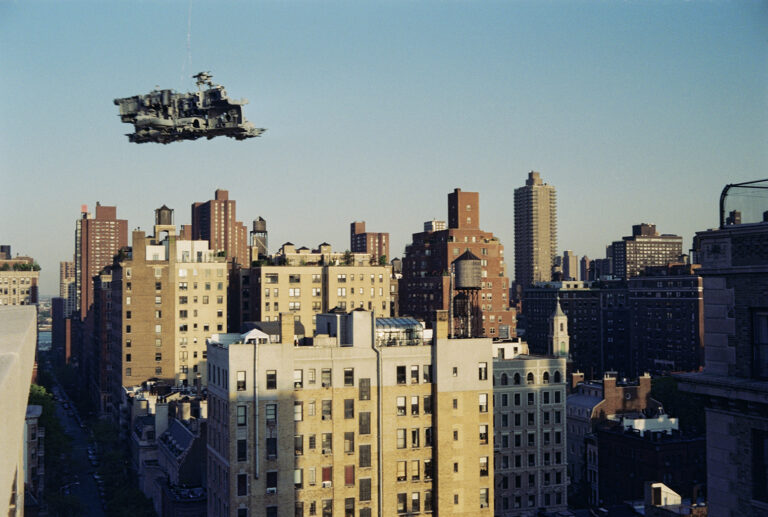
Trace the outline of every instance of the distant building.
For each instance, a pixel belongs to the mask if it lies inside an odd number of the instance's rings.
[[[443,230],[447,230],[446,222],[441,220],[433,220],[424,222],[424,232],[434,232]]]
[[[236,201],[229,199],[227,190],[217,189],[213,200],[193,203],[191,212],[192,222],[192,240],[204,240],[208,241],[210,249],[217,254],[221,253],[230,264],[235,263],[242,265],[247,265],[250,257],[248,250],[248,233],[245,225],[236,219]]]
[[[0,260],[7,260],[12,258],[12,254],[11,247],[10,245],[0,245]]]
[[[680,389],[703,396],[706,401],[707,451],[707,488],[709,513],[716,516],[766,515],[768,507],[768,222],[721,225],[719,229],[697,232],[693,246],[704,288],[704,341],[706,345],[706,361],[703,373],[680,375]]]
[[[585,255],[581,257],[580,264],[580,280],[584,281],[588,281],[593,280],[590,276],[589,272],[590,272],[591,263],[589,258]]]
[[[556,192],[554,186],[542,182],[539,172],[530,171],[525,186],[515,189],[514,196],[515,240],[515,283],[519,296],[523,289],[537,283],[551,280],[551,272],[557,252],[557,221]]]
[[[93,302],[93,284],[91,280],[96,275],[105,267],[111,264],[115,255],[128,244],[127,235],[127,220],[117,218],[115,206],[103,206],[97,202],[94,216],[88,211],[86,205],[81,206],[81,216],[76,222],[75,245],[75,286],[77,301],[77,309],[81,320],[85,319]]]
[[[279,337],[253,330],[245,334],[215,334],[208,343],[209,373],[208,398],[212,409],[208,425],[208,516],[345,515],[358,516],[422,514],[489,517],[494,515],[493,419],[491,370],[492,344],[491,339],[448,339],[448,314],[440,313],[431,339],[421,324],[413,319],[376,318],[368,311],[353,311],[348,314],[339,312],[318,315],[318,331],[311,346],[294,346],[294,322],[290,313],[281,315]]]
[[[367,253],[371,255],[371,260],[373,264],[386,263],[389,259],[389,233],[384,233],[366,232],[365,221],[361,222],[353,222],[350,226],[350,250],[354,253]]]
[[[509,307],[509,281],[507,277],[502,244],[492,233],[481,230],[479,224],[479,194],[475,192],[463,192],[457,188],[448,197],[448,229],[413,233],[412,243],[407,245],[403,259],[403,277],[400,283],[400,313],[428,321],[435,310],[449,310],[451,302],[459,293],[458,289],[451,290],[451,272],[454,262],[467,251],[479,259],[481,272],[478,300],[480,315],[479,335],[498,338],[501,334],[514,335],[516,324],[515,310]]]
[[[682,252],[682,237],[676,235],[666,234],[660,235],[653,224],[643,223],[632,227],[632,235],[624,237],[619,241],[614,241],[612,245],[613,271],[615,276],[626,279],[642,274],[648,266],[665,266],[670,263],[678,262]]]
[[[563,254],[562,261],[563,280],[573,280],[571,281],[587,280],[583,278],[579,278],[579,257],[570,250],[565,250]]]
[[[609,421],[620,421],[625,416],[656,418],[663,413],[663,405],[650,396],[651,390],[651,378],[647,375],[640,376],[636,383],[618,382],[614,373],[606,373],[601,382],[579,383],[579,378],[584,375],[574,375],[575,392],[567,398],[568,464],[573,491],[582,491],[591,505],[598,505],[601,499],[600,492],[600,473],[599,452],[594,434],[599,424]]]
[[[676,420],[663,415],[651,419],[641,415],[634,418],[624,417],[618,422],[612,422],[598,425],[595,434],[597,453],[596,463],[599,471],[599,487],[597,504],[608,505],[643,498],[645,481],[660,479],[675,490],[690,497],[696,487],[704,483],[706,478],[705,436],[687,436],[678,431]]]
[[[374,312],[378,318],[390,316],[390,297],[391,265],[371,265],[370,255],[366,253],[347,253],[333,252],[329,244],[323,242],[315,251],[304,248],[296,249],[292,243],[285,243],[278,252],[263,264],[239,269],[235,279],[240,284],[232,289],[236,294],[236,300],[232,307],[237,311],[236,326],[239,330],[246,321],[277,321],[279,314],[289,312],[308,329],[309,336],[315,328],[315,319],[318,314],[329,311],[337,307],[343,310],[363,309]]]
[[[42,406],[36,405],[27,405],[24,434],[25,438],[24,478],[25,488],[25,515],[36,514],[31,511],[31,506],[38,510],[44,503],[43,499],[44,489],[44,477],[45,471],[44,467],[45,451],[44,445],[45,433],[45,428],[39,424],[42,413]]]
[[[61,261],[60,266],[59,291],[59,296],[65,300],[64,317],[70,317],[73,312],[77,309],[76,272],[74,261]]]
[[[156,210],[155,236],[146,236],[144,231],[134,231],[130,250],[111,266],[110,296],[109,371],[112,378],[110,383],[113,400],[119,400],[124,386],[136,386],[150,379],[162,380],[173,386],[204,386],[206,382],[206,352],[205,341],[211,334],[225,331],[227,314],[227,265],[224,257],[209,249],[207,241],[185,241],[176,239],[174,225],[161,224],[164,209]]]
[[[20,256],[12,259],[0,259],[0,306],[7,305],[36,305],[38,302],[38,295],[39,267],[33,258]]]

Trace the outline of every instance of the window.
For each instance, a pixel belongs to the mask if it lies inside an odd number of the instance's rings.
[[[488,425],[484,424],[480,424],[482,425],[479,425],[479,440],[480,444],[488,444]]]
[[[132,356],[130,353],[128,354],[126,354],[126,362],[131,362]]]
[[[321,410],[322,420],[332,420],[332,400],[321,400]]]
[[[413,448],[417,448],[419,447],[420,437],[420,429],[418,428],[414,428],[411,432],[411,447]]]
[[[432,396],[430,395],[426,395],[423,397],[424,413],[425,414],[432,414]]]
[[[370,425],[370,418],[371,412],[359,412],[359,434],[364,435],[370,434],[371,430]]]
[[[431,383],[432,381],[432,369],[431,365],[423,365],[423,377],[422,379],[424,383]]]
[[[397,413],[396,411],[397,416],[405,416],[406,414],[406,397],[402,396],[400,396],[396,398]]]
[[[401,365],[396,367],[396,380],[397,384],[406,384],[406,367],[403,365]]]
[[[535,401],[535,397],[534,393],[528,393],[527,396],[527,403],[529,406],[534,405]]]
[[[487,380],[488,371],[488,367],[487,362],[482,362],[478,363],[478,370],[479,380]]]
[[[398,449],[402,449],[406,448],[406,429],[397,429],[396,431],[397,443],[397,447]]]
[[[355,445],[354,432],[344,432],[344,452],[348,454],[353,454],[355,449]]]
[[[294,469],[294,485],[296,489],[300,489],[303,488],[303,469]]]
[[[237,461],[241,462],[247,460],[247,439],[237,439]]]
[[[430,427],[431,428],[426,428],[424,429],[425,433],[424,432],[425,436],[424,445],[426,447],[431,447],[433,444],[433,437],[432,428]]]
[[[360,378],[359,381],[359,400],[370,400],[370,378]]]
[[[265,414],[266,424],[274,424],[277,419],[277,404],[266,404],[265,408],[266,408]]]
[[[237,426],[243,426],[247,425],[247,407],[243,405],[237,405]]]
[[[427,512],[431,512],[433,509],[432,498],[432,494],[431,490],[426,490],[424,493],[424,511]]]
[[[420,493],[418,492],[412,492],[411,497],[411,511],[415,513],[419,513],[420,511]]]
[[[458,375],[458,367],[453,367],[452,370],[452,375],[453,377],[457,377]]]
[[[768,379],[768,311],[761,311],[755,313],[753,317],[753,363],[752,372],[754,378],[761,379]]]
[[[481,457],[479,462],[480,466],[480,476],[483,477],[487,477],[489,474],[488,461],[488,457]]]
[[[533,373],[528,373],[527,378],[527,384],[530,385],[534,384],[534,377]]]
[[[157,333],[161,333],[162,329],[162,328],[160,324],[156,324],[155,327],[155,332]]]
[[[331,387],[332,385],[332,370],[330,369],[322,369],[321,374],[321,379],[322,387]]]
[[[344,402],[344,418],[346,419],[350,419],[354,418],[354,399],[345,399]]]
[[[266,389],[277,389],[276,370],[267,370],[266,375]]]
[[[326,499],[322,501],[322,517],[332,517],[333,513],[333,499]],[[330,487],[330,481],[328,481],[329,485]]]
[[[322,433],[322,454],[332,454],[332,433]]]
[[[359,466],[362,468],[366,468],[371,466],[371,444],[362,444],[358,447],[359,455]]]
[[[316,449],[316,436],[315,434],[311,434],[308,438],[308,447],[311,451],[312,450]]]
[[[237,391],[245,391],[246,389],[246,372],[244,371],[237,371],[236,376],[236,387]]]
[[[411,384],[418,384],[419,382],[419,378],[420,374],[418,365],[414,365],[410,367],[410,380]]]
[[[411,462],[411,466],[410,470],[411,474],[411,480],[414,481],[418,481],[420,478],[420,462],[417,458],[417,460],[412,460]]]
[[[418,415],[419,413],[419,396],[412,396],[411,399],[411,415]]]
[[[486,393],[483,393],[479,394],[479,412],[483,413],[487,413],[488,411],[488,394]]]
[[[308,368],[308,383],[311,384],[315,384],[316,380],[316,371],[314,368],[310,368],[309,370]]]
[[[752,496],[755,500],[768,503],[768,431],[752,429]]]
[[[304,446],[303,441],[303,435],[295,435],[294,438],[294,443],[295,455],[298,456],[303,455]]]
[[[407,493],[397,493],[397,512],[400,514],[407,512]]]
[[[355,517],[354,513],[355,505],[355,498],[345,498],[344,506],[345,510],[344,517]],[[354,485],[354,470],[352,475],[353,479],[351,483],[345,483],[349,485]]]
[[[303,388],[303,370],[299,369],[295,369],[297,370],[294,370],[294,389],[299,389]]]
[[[480,504],[480,508],[488,508],[489,504],[489,492],[488,488],[480,488],[479,494]]]
[[[519,373],[515,373],[513,377],[513,384],[516,385],[520,385],[521,383],[521,378]]]
[[[303,402],[299,401],[295,401],[294,404],[294,421],[302,421],[303,419]]]
[[[371,478],[361,478],[359,481],[359,497],[360,501],[371,501]]]
[[[155,352],[155,361],[162,361],[162,354],[161,352],[157,352],[156,354]]]
[[[247,486],[248,486],[247,482],[248,474],[238,474],[237,479],[237,496],[247,496]]]
[[[398,482],[407,481],[407,461],[398,461],[397,463],[396,478]]]

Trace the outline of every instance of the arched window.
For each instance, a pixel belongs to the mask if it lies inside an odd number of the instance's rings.
[[[519,373],[515,373],[514,376],[514,384],[516,385],[520,385],[521,381],[521,377],[520,377]]]
[[[554,383],[560,383],[561,381],[561,375],[559,371],[555,371],[554,376]]]
[[[549,372],[544,372],[543,377],[543,384],[549,384],[549,380],[550,376],[549,377]]]
[[[534,384],[534,377],[533,373],[529,373],[527,376],[527,384]]]
[[[508,383],[508,377],[506,373],[502,373],[500,379],[501,385],[507,385]]]

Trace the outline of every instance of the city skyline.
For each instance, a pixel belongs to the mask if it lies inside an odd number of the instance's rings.
[[[764,4],[676,3],[639,4],[555,3],[354,4],[350,2],[248,5],[171,2],[162,4],[33,3],[1,5],[0,64],[15,77],[2,85],[0,163],[4,185],[0,198],[8,214],[25,214],[3,228],[3,243],[41,263],[41,294],[56,294],[58,262],[72,259],[75,221],[81,204],[115,205],[131,229],[152,227],[153,209],[165,204],[176,210],[176,224],[190,223],[189,206],[221,187],[239,204],[238,218],[247,225],[260,215],[268,221],[272,253],[285,241],[313,247],[325,240],[339,250],[348,247],[348,223],[358,219],[391,236],[391,254],[398,257],[425,220],[446,218],[443,196],[455,188],[481,193],[483,227],[498,236],[507,249],[507,268],[514,264],[512,195],[530,170],[538,171],[558,190],[558,249],[598,258],[635,223],[655,223],[660,232],[681,235],[685,252],[695,231],[717,226],[716,200],[724,184],[764,177],[768,160],[765,98],[768,76],[763,28],[768,17]],[[148,92],[154,87],[194,90],[191,74],[209,69],[234,99],[248,97],[244,116],[267,131],[261,138],[245,142],[212,140],[161,145],[129,144],[111,99]],[[80,31],[66,19],[76,19],[91,30]],[[34,204],[24,194],[34,188]]]

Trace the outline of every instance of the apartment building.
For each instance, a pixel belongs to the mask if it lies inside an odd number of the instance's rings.
[[[311,346],[294,346],[294,320],[290,313],[280,314],[280,337],[254,329],[245,334],[214,335],[208,345],[209,407],[208,446],[208,515],[362,517],[377,515],[442,515],[493,516],[493,420],[490,407],[492,346],[491,339],[448,339],[448,314],[439,312],[433,339],[418,321],[408,318],[377,318],[373,312],[357,310],[347,313],[343,311],[317,315],[318,332]]]
[[[217,253],[223,253],[229,262],[245,264],[249,261],[248,231],[245,225],[236,219],[236,201],[229,199],[227,190],[217,189],[214,194],[214,199],[203,202],[192,203],[191,214],[192,221],[191,228],[192,239],[208,241],[210,248]]]
[[[366,232],[366,223],[356,221],[350,224],[350,250],[354,252],[370,254],[373,264],[386,264],[389,258],[389,233]]]
[[[399,309],[401,314],[427,320],[438,310],[448,310],[453,299],[460,293],[451,281],[451,271],[455,262],[468,251],[480,261],[481,273],[478,297],[480,324],[475,327],[480,335],[491,337],[509,336],[514,335],[516,326],[516,313],[509,303],[509,286],[504,259],[504,247],[496,236],[480,229],[479,192],[464,192],[457,188],[448,195],[448,229],[435,229],[443,226],[431,224],[437,221],[425,223],[426,231],[412,234],[412,243],[407,245],[402,262],[402,278],[399,284]]]
[[[39,265],[30,257],[20,256],[15,258],[0,259],[0,305],[37,305],[38,299]]]
[[[227,266],[225,257],[220,256],[210,249],[206,241],[191,241],[177,240],[174,225],[155,225],[154,236],[148,236],[142,231],[133,231],[131,250],[117,259],[111,269],[110,303],[111,313],[109,344],[112,379],[111,386],[115,400],[119,400],[122,386],[136,386],[152,378],[162,379],[172,385],[191,385],[204,386],[206,382],[206,337],[226,329]]]
[[[615,241],[611,244],[613,263],[613,274],[618,277],[627,279],[642,274],[647,267],[658,266],[664,266],[670,263],[677,262],[682,254],[682,237],[669,234],[659,234],[654,224],[640,223],[642,224],[632,226],[632,235],[623,237],[621,241]]]
[[[514,194],[515,242],[515,283],[519,296],[523,289],[538,282],[551,280],[551,272],[557,252],[557,212],[555,187],[543,182],[539,172],[531,171],[524,186],[515,189]]]
[[[495,480],[495,515],[499,517],[537,516],[540,509],[552,512],[567,510],[567,489],[568,485],[566,435],[566,356],[530,356],[525,342],[494,342],[495,355],[493,359],[496,475]]]
[[[270,261],[272,265],[259,265],[240,270],[236,280],[241,284],[236,291],[235,309],[239,314],[238,329],[246,321],[277,321],[280,313],[287,312],[304,325],[308,336],[313,334],[317,314],[337,308],[344,310],[361,309],[372,312],[378,317],[390,316],[390,297],[391,265],[370,265],[370,254],[333,253],[329,244],[323,243],[314,251],[304,248],[296,249],[293,244],[286,242]]]

